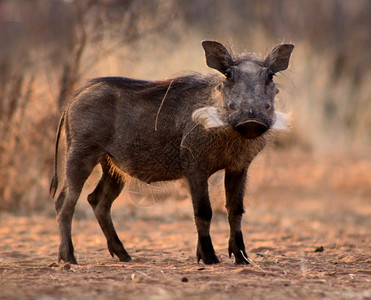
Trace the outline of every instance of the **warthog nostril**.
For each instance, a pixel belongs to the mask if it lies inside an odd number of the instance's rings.
[[[240,123],[236,125],[235,129],[243,136],[246,138],[251,139],[258,137],[264,133],[269,129],[267,125],[258,121],[254,120],[249,120]]]

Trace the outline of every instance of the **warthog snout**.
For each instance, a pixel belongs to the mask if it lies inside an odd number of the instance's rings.
[[[229,116],[228,120],[231,126],[245,138],[252,139],[256,138],[260,136],[270,129],[272,122],[271,118],[267,115],[259,114],[251,110],[247,112],[235,112],[230,115]]]
[[[250,139],[256,138],[260,136],[268,130],[269,128],[268,126],[256,120],[248,120],[237,124],[235,128],[243,137]]]

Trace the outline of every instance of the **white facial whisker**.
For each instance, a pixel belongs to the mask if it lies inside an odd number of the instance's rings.
[[[286,114],[279,112],[275,112],[275,117],[276,115],[275,121],[271,129],[277,130],[281,130],[285,131],[290,129],[291,114]]]

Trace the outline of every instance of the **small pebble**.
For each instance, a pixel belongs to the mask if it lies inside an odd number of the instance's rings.
[[[188,282],[189,281],[187,277],[184,277],[180,280],[183,282]]]
[[[324,251],[324,247],[322,246],[317,247],[314,251],[315,252],[323,252]]]
[[[58,264],[54,262],[52,264],[51,262],[48,266],[49,268],[58,267],[59,267],[59,264]]]
[[[65,263],[64,266],[61,267],[62,270],[70,270],[71,268],[71,267],[70,263]]]

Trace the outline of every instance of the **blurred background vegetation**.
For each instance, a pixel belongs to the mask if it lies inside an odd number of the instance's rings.
[[[208,72],[200,42],[205,39],[215,39],[229,46],[237,52],[244,51],[266,54],[272,47],[281,42],[290,42],[296,45],[289,70],[278,76],[277,80],[281,90],[278,101],[281,109],[292,113],[293,125],[291,133],[277,141],[275,146],[283,150],[297,148],[315,155],[344,155],[348,160],[355,156],[370,157],[371,119],[371,34],[371,1],[313,0],[309,1],[289,0],[190,0],[184,1],[160,0],[0,0],[0,210],[27,213],[54,210],[48,191],[53,163],[55,132],[61,109],[74,90],[93,77],[117,75],[147,79],[159,79],[179,75],[183,71]]]

